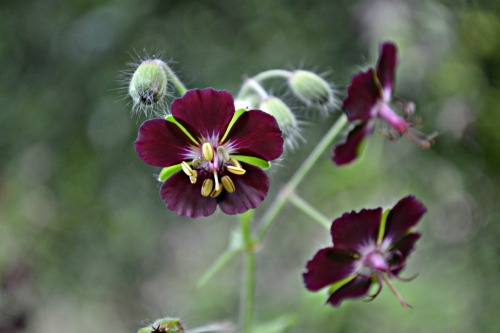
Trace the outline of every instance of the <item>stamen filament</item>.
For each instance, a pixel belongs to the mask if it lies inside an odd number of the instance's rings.
[[[382,276],[382,278],[388,287],[391,291],[398,299],[403,307],[404,308],[411,308],[411,307],[402,297],[388,278],[387,273],[382,272],[380,275]]]
[[[215,189],[217,192],[220,188],[219,180],[218,178],[218,174],[216,170],[214,170],[214,174],[213,172],[215,183]]]

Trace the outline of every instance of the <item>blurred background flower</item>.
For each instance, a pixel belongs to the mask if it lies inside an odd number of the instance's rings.
[[[189,88],[213,87],[237,92],[244,78],[272,68],[303,69],[330,73],[323,78],[335,81],[340,99],[353,74],[375,63],[380,40],[393,40],[398,46],[401,59],[397,74],[397,95],[414,102],[427,127],[441,133],[432,149],[424,152],[408,142],[388,143],[383,140],[370,140],[362,159],[342,169],[332,166],[329,150],[298,192],[332,219],[343,212],[367,207],[388,206],[407,194],[414,194],[429,208],[419,227],[422,237],[406,271],[408,275],[421,273],[413,283],[396,285],[414,309],[404,312],[386,292],[371,303],[351,302],[336,310],[323,306],[325,295],[307,292],[302,285],[303,264],[318,250],[331,242],[323,229],[289,205],[273,226],[258,256],[257,320],[264,321],[283,314],[296,315],[296,325],[286,332],[447,332],[500,332],[498,316],[500,259],[499,237],[500,103],[500,3],[496,0],[473,1],[457,0],[400,1],[390,0],[321,1],[212,0],[184,1],[3,0],[0,4],[0,241],[0,329],[4,332],[77,332],[133,332],[158,317],[180,317],[187,326],[194,327],[221,320],[237,320],[240,275],[238,262],[227,266],[204,288],[196,288],[197,280],[226,246],[235,220],[221,213],[195,222],[167,210],[158,196],[159,186],[150,168],[137,158],[133,146],[141,119],[131,119],[127,83],[116,75],[143,54],[154,55],[160,50]],[[306,140],[296,152],[289,152],[271,176],[275,186],[285,182],[337,116],[323,119],[305,111],[297,117],[307,123],[300,132]],[[277,192],[274,185],[263,205]],[[273,92],[277,94],[284,86],[277,84]]]

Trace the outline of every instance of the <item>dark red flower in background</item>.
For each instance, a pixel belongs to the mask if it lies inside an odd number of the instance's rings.
[[[362,143],[365,137],[373,132],[376,120],[379,119],[389,126],[384,130],[384,134],[391,139],[396,139],[404,135],[411,141],[415,142],[423,148],[428,148],[436,134],[424,135],[412,126],[421,124],[418,118],[413,125],[411,119],[414,112],[414,103],[397,100],[404,112],[404,117],[399,117],[389,104],[391,102],[394,88],[395,70],[398,61],[396,45],[390,42],[381,43],[379,59],[375,69],[371,68],[354,76],[347,90],[348,95],[343,102],[343,108],[349,121],[356,123],[345,140],[334,148],[333,162],[338,165],[348,164],[357,158]]]
[[[389,211],[383,212],[382,208],[372,209],[365,209],[358,212],[347,213],[332,222],[331,231],[333,246],[319,250],[313,258],[306,264],[307,271],[303,276],[306,288],[312,291],[316,291],[331,285],[327,302],[337,307],[344,299],[366,297],[373,300],[380,292],[384,282],[396,296],[404,307],[408,306],[392,284],[390,278],[400,279],[399,274],[405,266],[407,258],[412,251],[416,241],[420,238],[420,234],[410,230],[415,226],[426,211],[422,203],[411,195],[402,199]],[[379,287],[373,295],[369,296],[370,287],[375,284]]]
[[[196,218],[212,215],[217,207],[227,214],[239,214],[256,207],[266,197],[269,186],[268,178],[262,169],[269,166],[268,162],[281,156],[283,149],[283,138],[276,120],[271,116],[259,110],[235,110],[233,98],[229,92],[208,88],[191,90],[173,102],[171,108],[171,115],[165,119],[159,118],[146,121],[141,125],[135,147],[139,158],[150,165],[164,168],[160,174],[160,180],[165,182],[161,187],[160,194],[167,207],[181,215]]]

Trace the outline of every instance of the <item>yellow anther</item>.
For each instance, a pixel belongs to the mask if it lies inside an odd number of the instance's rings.
[[[204,180],[204,181],[201,188],[201,195],[205,197],[209,196],[212,192],[213,188],[213,181],[209,178],[208,178]]]
[[[217,148],[217,153],[219,160],[220,161],[224,162],[224,163],[229,161],[230,160],[230,156],[228,152],[225,147],[221,146],[220,146],[218,147]]]
[[[238,175],[242,175],[246,173],[246,170],[240,167],[232,166],[233,165],[229,165],[226,167],[228,171],[234,174]]]
[[[181,165],[182,169],[186,175],[191,176],[192,176],[193,169],[184,161],[180,163],[182,164]]]
[[[202,145],[202,152],[203,156],[206,161],[212,161],[214,157],[214,152],[213,148],[210,143],[206,142]]]
[[[203,159],[201,158],[195,158],[197,159],[193,159],[192,163],[192,167],[194,168],[198,168],[203,163]]]
[[[242,167],[239,161],[233,158],[230,158],[229,163],[236,167],[241,168],[242,168]]]
[[[197,180],[197,172],[196,170],[192,170],[192,175],[189,177],[192,184],[195,184]]]
[[[222,192],[223,188],[221,185],[218,190],[214,189],[210,195],[210,197],[215,198],[219,196]]]
[[[232,193],[235,191],[235,186],[233,182],[230,177],[226,175],[221,178],[221,182],[224,188],[227,192]]]

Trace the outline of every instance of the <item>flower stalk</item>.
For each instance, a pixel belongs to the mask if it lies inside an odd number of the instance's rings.
[[[240,227],[243,243],[245,260],[244,273],[244,284],[243,295],[241,298],[241,306],[240,310],[242,333],[251,333],[253,325],[254,304],[255,294],[255,243],[252,236],[251,224],[254,211],[250,210],[240,216]]]
[[[269,207],[267,209],[260,220],[256,241],[261,242],[267,233],[270,227],[283,207],[287,200],[314,165],[326,149],[330,148],[333,141],[336,138],[347,123],[347,117],[342,114],[337,120],[329,131],[325,135],[291,178],[283,187]]]

